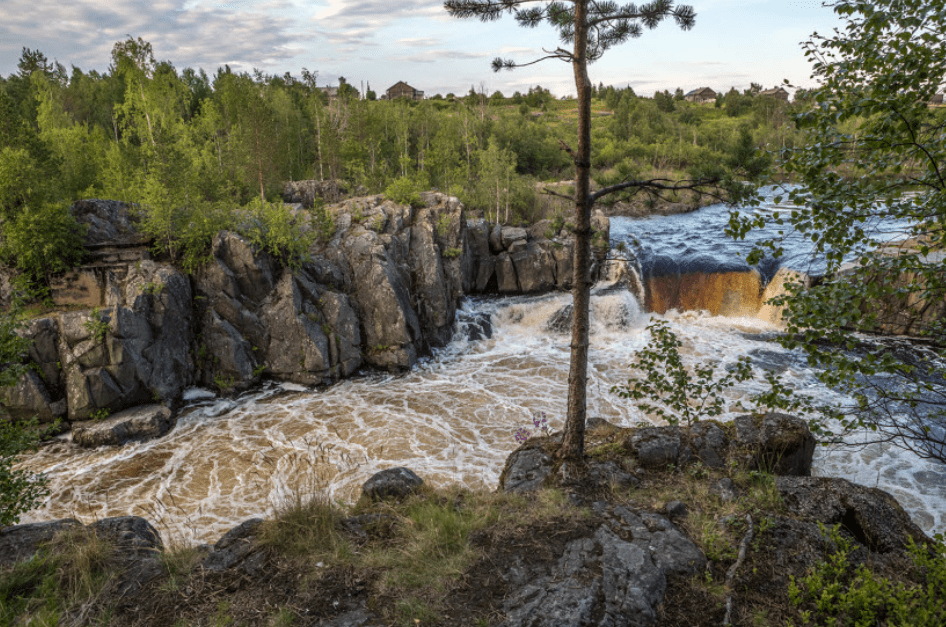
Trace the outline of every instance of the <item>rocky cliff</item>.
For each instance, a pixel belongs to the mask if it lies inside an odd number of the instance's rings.
[[[54,286],[53,299],[67,310],[31,321],[25,332],[33,342],[27,360],[35,367],[13,388],[3,391],[2,404],[14,418],[37,416],[45,423],[60,418],[76,423],[151,402],[177,408],[187,387],[198,385],[225,392],[245,390],[265,377],[311,385],[331,383],[367,367],[395,371],[412,367],[419,357],[451,340],[458,301],[467,293],[532,293],[571,287],[573,240],[567,226],[543,222],[529,229],[467,222],[463,205],[455,198],[433,192],[424,194],[419,208],[397,204],[378,195],[356,198],[328,206],[335,227],[313,243],[306,261],[289,269],[236,233],[223,231],[214,238],[209,261],[191,276],[169,263],[151,260],[130,208],[114,201],[84,200],[72,207],[78,219],[90,225],[87,245],[94,254],[90,263],[70,273]],[[608,219],[597,213],[594,220],[601,259],[608,240]],[[300,223],[309,223],[305,208],[296,206]]]

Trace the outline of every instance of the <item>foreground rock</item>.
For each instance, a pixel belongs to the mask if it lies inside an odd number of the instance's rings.
[[[651,427],[634,430],[625,443],[626,448],[642,467],[653,470],[664,470],[669,466],[684,466],[698,462],[713,468],[722,468],[730,462],[750,470],[761,470],[781,475],[809,476],[816,441],[804,420],[780,413],[770,413],[762,415],[748,415],[738,417],[728,424],[724,425],[710,421],[696,423],[691,427]]]
[[[82,536],[76,531],[88,531],[102,539],[107,540],[113,549],[126,561],[153,557],[155,553],[163,549],[162,541],[156,529],[145,519],[135,516],[122,516],[102,519],[86,526],[74,519],[63,519],[55,521],[10,526],[0,531],[0,569],[12,567],[16,563],[31,559],[42,548],[63,532],[74,533],[76,542],[82,542]]]
[[[608,521],[590,529],[588,535],[568,542],[557,561],[538,568],[521,562],[501,565],[499,574],[509,585],[512,593],[501,603],[505,618],[502,624],[509,627],[556,627],[562,625],[613,625],[644,626],[654,624],[658,604],[662,601],[669,576],[690,576],[705,568],[706,559],[694,543],[684,536],[669,520],[655,513],[634,511],[624,506],[611,507],[601,503],[593,508]]]

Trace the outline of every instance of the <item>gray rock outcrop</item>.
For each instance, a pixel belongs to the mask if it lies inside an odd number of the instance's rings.
[[[768,413],[763,415],[747,415],[738,417],[729,425],[721,425],[713,421],[700,421],[689,427],[667,426],[635,429],[626,437],[624,445],[640,466],[649,470],[664,470],[669,466],[682,466],[698,462],[710,467],[721,468],[730,460],[750,470],[762,470],[776,474],[795,476],[810,476],[813,456],[816,441],[806,422],[799,418],[785,414]]]
[[[508,294],[527,294],[572,289],[574,238],[566,227],[555,232],[551,221],[544,220],[527,229],[496,224],[492,226],[482,221],[472,222],[466,227],[472,256],[467,291]],[[596,211],[591,222],[596,236],[594,241],[601,245],[593,249],[595,263],[592,274],[596,276],[609,238],[610,226],[608,218],[601,211]]]
[[[422,356],[451,341],[460,297],[469,292],[530,293],[571,288],[573,238],[565,227],[554,233],[551,223],[529,229],[468,222],[458,199],[435,192],[421,194],[421,206],[400,205],[380,196],[354,198],[323,208],[332,219],[331,228],[311,226],[304,209],[293,209],[305,229],[321,228],[302,265],[290,269],[234,232],[221,232],[213,239],[209,260],[189,278],[169,264],[150,261],[134,210],[121,202],[94,200],[76,202],[72,212],[88,227],[87,246],[104,253],[57,288],[57,302],[84,304],[89,310],[69,311],[32,322],[27,332],[33,343],[28,360],[34,367],[13,388],[0,392],[0,401],[13,418],[37,417],[45,423],[62,416],[72,422],[157,401],[175,409],[186,387],[197,384],[226,392],[247,389],[265,376],[309,385],[328,384],[353,374],[365,366],[393,371],[408,369]],[[287,193],[314,198],[326,190],[306,184],[294,185]],[[597,213],[593,221],[599,240],[607,241],[608,219]],[[488,320],[476,333],[488,335]],[[75,441],[83,441],[84,426]]]
[[[797,515],[828,526],[839,525],[859,542],[873,552],[886,553],[894,551],[905,552],[910,538],[920,546],[927,541],[926,536],[890,494],[880,489],[861,486],[840,478],[793,477],[781,476],[776,479],[776,488],[789,510]]]

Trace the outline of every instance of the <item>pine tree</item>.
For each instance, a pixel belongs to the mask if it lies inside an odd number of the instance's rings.
[[[698,188],[720,184],[721,177],[715,176],[697,181],[677,182],[628,180],[591,192],[591,146],[590,113],[592,85],[588,72],[588,64],[598,59],[610,48],[640,36],[645,28],[652,29],[666,18],[672,18],[686,31],[695,24],[695,10],[687,5],[676,5],[670,0],[657,0],[641,5],[585,0],[556,0],[537,3],[532,0],[447,0],[444,5],[450,15],[461,18],[476,18],[486,22],[497,20],[505,14],[511,14],[521,26],[533,28],[547,22],[556,29],[564,46],[548,52],[545,57],[521,64],[508,59],[496,58],[493,62],[494,71],[530,65],[548,59],[556,59],[572,65],[577,93],[578,119],[577,147],[573,149],[562,142],[575,164],[575,244],[572,333],[567,412],[564,439],[558,455],[562,459],[577,460],[583,457],[586,410],[587,367],[589,347],[589,311],[591,286],[591,210],[594,202],[603,196],[631,189],[648,191],[658,194],[662,191]],[[738,195],[738,187],[731,190]]]

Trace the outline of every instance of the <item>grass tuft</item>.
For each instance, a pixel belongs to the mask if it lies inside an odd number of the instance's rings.
[[[285,556],[315,562],[327,560],[343,560],[352,556],[351,544],[338,527],[344,513],[323,493],[317,493],[310,496],[297,495],[279,509],[273,518],[264,522],[260,530],[260,540],[263,545],[268,546]]]

